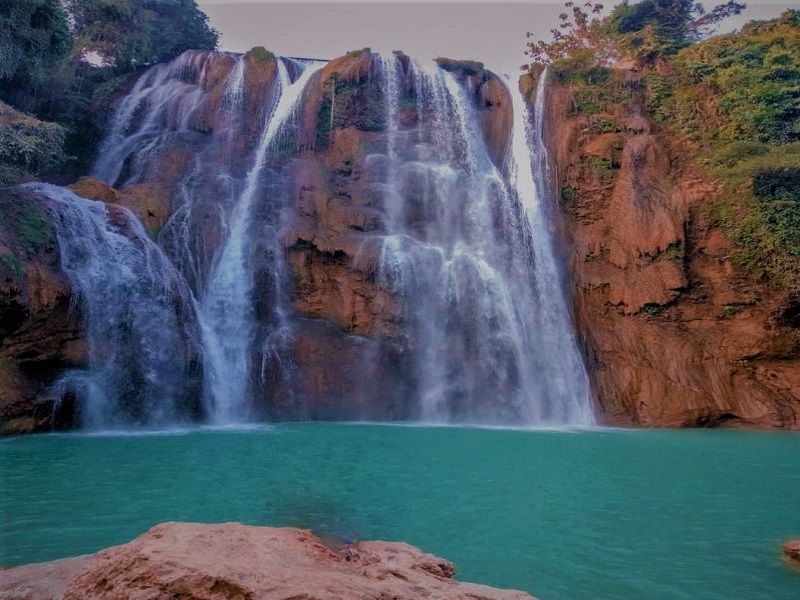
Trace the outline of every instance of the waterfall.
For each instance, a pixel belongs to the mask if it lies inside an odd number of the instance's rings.
[[[55,228],[62,268],[76,293],[73,301],[85,323],[89,357],[88,370],[66,372],[60,383],[62,388],[81,397],[81,421],[90,429],[109,429],[134,425],[161,426],[196,418],[197,409],[196,362],[200,354],[193,298],[183,279],[159,247],[150,240],[139,220],[129,211],[121,207],[110,209],[100,202],[86,200],[62,188],[45,184],[28,184],[26,188],[43,194]]]
[[[213,424],[229,424],[247,419],[250,396],[251,368],[255,327],[253,306],[249,232],[253,204],[260,186],[260,178],[266,158],[282,129],[296,115],[299,101],[310,77],[323,66],[318,64],[305,67],[301,75],[293,84],[290,80],[288,69],[283,60],[278,60],[279,73],[270,106],[265,119],[265,126],[241,195],[234,209],[226,238],[215,262],[207,288],[200,304],[200,311],[205,351],[207,411]]]
[[[537,171],[535,185],[521,97],[515,101],[512,151],[505,165],[495,165],[480,131],[477,109],[464,82],[434,64],[412,61],[408,74],[403,75],[399,59],[392,55],[379,59],[387,118],[386,149],[380,161],[374,158],[376,187],[383,194],[388,227],[382,238],[380,278],[404,304],[404,322],[410,353],[414,358],[415,395],[419,399],[417,417],[422,421],[543,425],[584,424],[592,422],[586,376],[570,326],[569,315],[539,198],[546,187],[542,166]],[[417,127],[402,126],[400,115],[412,91]]]
[[[117,107],[93,174],[118,187],[149,186],[169,192],[169,215],[154,244],[132,213],[79,198],[58,188],[43,187],[57,225],[63,267],[78,294],[90,344],[89,370],[67,374],[63,382],[80,397],[86,424],[95,427],[160,424],[199,418],[215,426],[260,421],[280,402],[278,414],[300,419],[312,413],[299,390],[309,380],[342,395],[320,413],[336,417],[336,402],[376,403],[387,410],[370,413],[427,422],[530,426],[592,425],[588,380],[570,320],[568,303],[548,223],[549,170],[544,140],[544,77],[540,82],[534,112],[530,112],[521,94],[503,83],[514,107],[506,151],[489,135],[479,89],[498,79],[489,72],[471,77],[397,54],[365,56],[363,78],[344,82],[343,100],[366,88],[361,100],[380,104],[355,108],[376,116],[368,126],[331,139],[359,139],[365,154],[346,158],[353,167],[345,177],[332,166],[339,148],[308,150],[321,109],[306,92],[325,90],[316,76],[324,64],[283,58],[258,62],[242,55],[190,52],[144,73]],[[380,335],[357,336],[299,313],[292,296],[303,259],[289,264],[286,247],[308,234],[304,227],[334,241],[316,248],[314,278],[342,277],[335,285],[358,285],[359,303],[379,293],[387,324]],[[370,228],[325,219],[326,202],[348,211],[370,210]],[[300,208],[294,184],[313,198],[314,207]],[[347,384],[336,388],[339,365],[349,370]],[[348,357],[339,361],[319,356],[340,351]],[[342,251],[334,243],[339,234],[347,241]],[[286,241],[296,224],[302,232]]]
[[[532,232],[532,250],[536,267],[534,280],[539,318],[539,334],[542,343],[554,351],[545,355],[544,367],[553,395],[559,398],[557,418],[564,423],[594,425],[589,379],[581,356],[564,289],[561,272],[553,247],[553,233],[547,225],[551,222],[548,207],[554,205],[548,199],[551,186],[547,148],[544,137],[547,69],[539,76],[536,90],[534,117],[532,126],[528,107],[518,88],[508,89],[513,101],[514,119],[511,151],[509,157],[513,183]]]
[[[139,181],[144,162],[155,159],[168,138],[190,129],[192,118],[206,96],[203,86],[208,63],[212,55],[203,52],[187,51],[171,62],[155,66],[139,78],[129,94],[127,94],[113,116],[109,132],[101,146],[96,163],[92,171],[93,176],[111,185],[119,185]],[[135,169],[135,173],[122,173],[126,167]],[[126,160],[135,157],[135,165],[126,164]]]

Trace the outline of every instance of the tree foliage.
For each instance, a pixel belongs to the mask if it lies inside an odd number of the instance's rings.
[[[206,15],[199,10],[194,0],[0,0],[0,100],[25,114],[27,119],[0,119],[0,138],[6,145],[0,157],[0,168],[16,172],[26,168],[30,174],[40,174],[63,163],[48,154],[47,150],[75,155],[79,161],[88,161],[100,134],[97,116],[92,114],[91,105],[99,93],[107,94],[109,89],[129,81],[131,75],[148,66],[171,59],[188,49],[215,50],[218,32],[209,27]]]
[[[617,50],[605,31],[605,19],[601,16],[604,10],[604,4],[589,1],[581,5],[569,0],[565,4],[565,11],[559,15],[559,26],[550,30],[551,41],[541,40],[528,42],[525,54],[535,63],[549,63],[559,60],[572,58],[578,54],[595,56],[600,63],[613,62],[617,57]],[[528,32],[526,37],[531,38],[533,34]]]
[[[774,21],[748,23],[739,33],[719,36],[686,48],[675,57],[673,67],[658,78],[669,90],[653,107],[655,116],[660,120],[671,123],[684,133],[707,143],[728,144],[735,142],[785,143],[800,140],[800,10],[790,10]]]
[[[565,4],[566,11],[561,13],[559,26],[551,30],[551,41],[541,40],[528,43],[526,54],[535,63],[548,63],[572,57],[580,52],[591,52],[599,64],[612,64],[627,55],[643,65],[651,65],[661,57],[674,54],[685,46],[709,36],[721,20],[741,12],[747,5],[731,0],[706,11],[701,3],[690,0],[644,0],[634,3],[624,0],[606,16],[604,5],[590,0],[581,5],[569,0]]]
[[[58,0],[0,0],[0,79],[8,81],[18,78],[27,77],[65,55],[71,46],[71,40],[65,11]]]
[[[72,44],[66,13],[59,0],[0,0],[0,98],[20,103],[20,96],[34,96],[51,86],[58,63],[66,57]]]
[[[170,60],[187,49],[212,50],[216,48],[218,36],[217,32],[209,26],[207,16],[197,8],[196,0],[64,0],[73,19],[76,35],[76,47],[83,56],[93,52],[118,72],[128,71]]]
[[[37,175],[45,171],[61,166],[67,158],[64,151],[67,130],[58,124],[41,121],[17,111],[0,101],[0,185],[13,184],[23,180],[30,175]]]
[[[707,12],[701,3],[690,0],[642,0],[634,5],[625,1],[616,7],[607,20],[606,29],[609,35],[615,39],[622,53],[636,58],[640,64],[654,64],[660,57],[673,55],[683,48],[712,34],[717,24],[726,18],[740,13],[747,5],[731,0],[717,6]]]

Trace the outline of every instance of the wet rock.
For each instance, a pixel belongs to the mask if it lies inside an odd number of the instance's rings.
[[[785,543],[782,548],[782,555],[789,563],[797,567],[800,567],[800,540],[794,540]]]
[[[60,271],[58,245],[42,196],[29,190],[4,189],[0,191],[0,208],[4,217],[0,221],[0,433],[29,433],[71,425],[71,416],[65,413],[60,416],[55,409],[58,400],[49,389],[62,369],[84,366],[87,359],[87,350],[78,313],[71,305],[72,291],[66,278]]]
[[[513,120],[512,102],[507,88],[495,74],[487,74],[487,78],[480,86],[478,92],[478,100],[481,111],[483,131],[489,150],[492,159],[497,166],[501,168],[505,159],[507,149],[510,142]]]
[[[83,177],[68,187],[76,194],[88,199],[101,201],[111,205],[118,205],[130,209],[142,222],[152,237],[156,236],[166,221],[171,211],[171,201],[169,191],[162,186],[153,184],[138,184],[129,186],[119,191],[104,183],[91,177]]]
[[[40,594],[10,596],[19,599],[108,600],[126,598],[180,598],[184,600],[276,600],[290,598],[324,599],[339,598],[432,598],[460,600],[521,600],[533,598],[526,593],[454,581],[455,568],[450,562],[425,553],[407,544],[388,542],[358,542],[336,552],[307,531],[287,528],[250,527],[235,523],[215,525],[184,523],[166,523],[154,527],[130,543],[110,548],[89,557],[27,566],[0,572],[0,591],[4,598],[18,590],[41,590]]]

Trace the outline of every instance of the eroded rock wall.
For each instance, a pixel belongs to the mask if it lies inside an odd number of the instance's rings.
[[[60,271],[58,247],[53,228],[40,196],[32,191],[16,188],[0,189],[0,207],[3,217],[0,221],[0,431],[32,432],[71,424],[54,420],[57,397],[49,388],[64,369],[85,366],[87,354],[78,314],[72,304],[72,291],[66,278]],[[64,418],[69,421],[69,411],[65,411]]]
[[[668,134],[665,127],[649,122],[642,98],[615,105],[602,114],[585,115],[576,110],[573,91],[556,83],[548,90],[548,138],[565,234],[563,250],[572,275],[572,292],[576,321],[585,349],[601,419],[608,424],[653,427],[710,427],[714,426],[800,429],[800,308],[787,294],[735,266],[729,258],[734,246],[713,219],[713,205],[719,189],[692,161],[692,147]],[[616,73],[634,87],[640,85],[638,72]],[[523,82],[524,89],[533,89],[531,80]]]

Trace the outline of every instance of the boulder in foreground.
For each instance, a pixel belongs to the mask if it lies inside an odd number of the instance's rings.
[[[73,576],[74,563],[69,565],[70,577],[48,582],[58,561],[0,571],[0,598],[62,600],[106,600],[176,598],[186,600],[285,600],[290,598],[308,600],[369,600],[426,598],[444,600],[532,600],[527,593],[458,582],[451,579],[456,569],[452,563],[425,553],[407,544],[390,542],[359,542],[334,552],[308,531],[286,528],[251,527],[235,523],[212,525],[188,523],[166,523],[154,527],[130,543],[104,550],[94,555],[70,560],[83,562]]]

